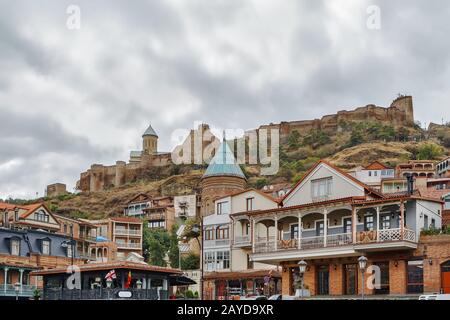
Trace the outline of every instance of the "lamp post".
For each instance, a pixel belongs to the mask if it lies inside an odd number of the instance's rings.
[[[304,273],[306,272],[307,262],[303,260],[302,260],[298,262],[300,276],[301,278],[301,299],[303,299],[304,281]]]
[[[111,277],[109,277],[106,279],[106,283],[108,295],[108,300],[112,300],[111,299],[110,293],[113,281]]]
[[[18,282],[17,281],[14,285],[14,287],[16,295],[16,300],[18,300],[20,290],[21,284]]]
[[[358,262],[359,266],[362,276],[362,286],[361,284],[362,290],[362,300],[364,300],[365,279],[365,275],[367,264],[368,259],[364,256],[362,256],[358,258]]]
[[[198,235],[196,238],[198,243],[200,247],[200,270],[201,274],[200,279],[200,299],[203,300],[204,282],[203,280],[204,276],[203,255],[203,218],[201,218],[200,225],[200,226],[197,224],[193,225],[192,230],[193,233]],[[201,241],[197,238],[201,237]]]

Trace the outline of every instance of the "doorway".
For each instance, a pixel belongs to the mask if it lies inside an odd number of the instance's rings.
[[[346,266],[345,264],[344,283],[345,287],[344,288],[344,293],[347,295],[357,295],[357,291],[358,285],[357,287],[358,281],[357,283],[358,275],[358,269],[356,264],[347,264]]]
[[[318,286],[317,287],[318,291],[318,295],[328,295],[329,293],[329,267],[330,266],[326,265],[324,266],[320,266],[318,267],[317,278],[317,282]]]
[[[450,260],[441,265],[441,277],[443,293],[446,294],[450,294]]]

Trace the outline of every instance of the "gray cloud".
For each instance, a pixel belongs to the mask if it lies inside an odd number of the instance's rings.
[[[265,123],[314,118],[341,110],[368,104],[388,105],[398,92],[415,96],[416,117],[423,122],[450,120],[449,101],[450,60],[448,43],[450,3],[444,0],[397,0],[282,1],[192,1],[175,0],[163,1],[68,1],[52,0],[36,2],[20,0],[13,3],[0,0],[0,150],[0,197],[11,196],[31,197],[48,183],[60,180],[73,187],[79,173],[95,162],[108,164],[127,159],[129,150],[139,148],[141,143],[140,137],[150,121],[159,134],[161,149],[170,150],[170,133],[177,128],[191,128],[195,120],[202,120],[216,126],[249,129]],[[81,29],[73,32],[66,28],[66,8],[71,3],[81,7]],[[367,6],[375,4],[381,7],[381,30],[366,29]]]

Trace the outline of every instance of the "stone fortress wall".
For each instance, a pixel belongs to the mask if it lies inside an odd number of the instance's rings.
[[[389,107],[382,107],[371,104],[351,111],[340,111],[335,114],[325,116],[320,119],[286,122],[282,122],[279,124],[272,124],[260,126],[259,129],[280,129],[280,138],[286,138],[292,132],[296,130],[301,134],[309,133],[312,130],[321,130],[329,132],[337,132],[341,122],[361,122],[374,121],[385,124],[389,124],[397,127],[402,126],[410,127],[414,125],[413,104],[412,96],[400,96],[393,101]]]

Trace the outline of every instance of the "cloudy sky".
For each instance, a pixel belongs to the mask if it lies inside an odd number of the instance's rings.
[[[450,121],[450,45],[447,39],[450,31],[450,2],[446,0],[397,0],[393,1],[337,0],[272,1],[216,0],[81,1],[77,0],[8,1],[0,0],[0,198],[12,197],[33,198],[38,191],[41,197],[46,185],[57,181],[66,183],[71,190],[81,173],[93,163],[113,164],[116,160],[127,160],[129,150],[140,149],[141,135],[150,122],[160,137],[160,150],[171,150],[171,133],[178,128],[192,128],[195,121],[203,121],[222,128],[253,128],[265,123],[315,118],[338,111],[368,104],[389,105],[398,93],[414,95],[415,117],[424,123]],[[81,11],[80,29],[67,28],[69,5],[77,5]],[[366,12],[370,5],[378,5],[381,14],[380,29],[367,28],[373,11]]]

